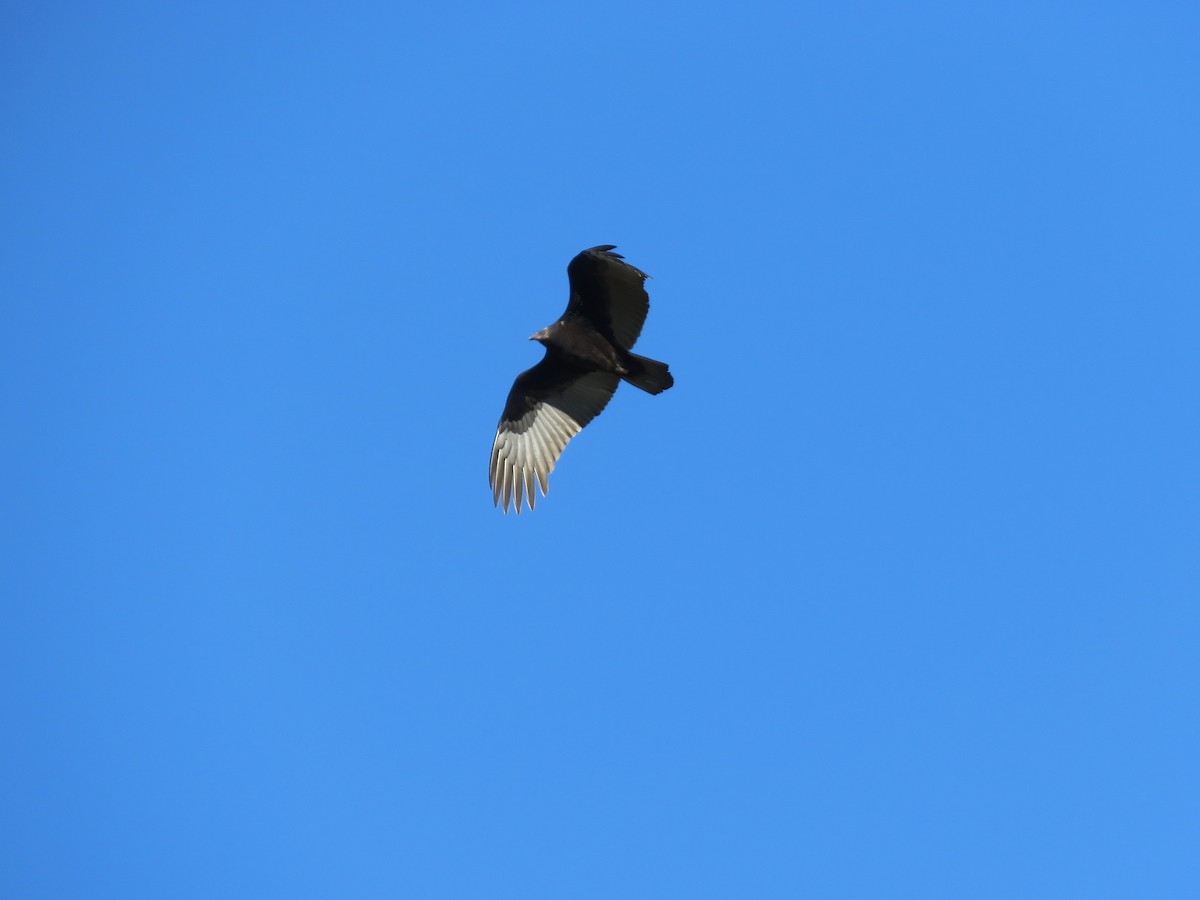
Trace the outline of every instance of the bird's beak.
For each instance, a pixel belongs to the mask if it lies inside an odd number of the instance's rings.
[[[542,331],[537,332],[529,337],[529,340],[533,340],[535,341],[543,339],[545,336],[545,330],[540,330]]]

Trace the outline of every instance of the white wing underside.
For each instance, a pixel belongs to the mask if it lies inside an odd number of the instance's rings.
[[[500,422],[492,450],[489,474],[495,502],[507,514],[511,506],[518,515],[524,503],[534,510],[538,488],[543,496],[547,496],[549,476],[567,443],[607,405],[620,379],[614,374],[595,372],[580,377],[559,393],[540,401],[519,420]]]

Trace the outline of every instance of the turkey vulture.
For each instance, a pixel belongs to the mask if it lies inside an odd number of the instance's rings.
[[[523,497],[532,511],[536,503],[535,482],[544,495],[548,494],[548,478],[567,442],[605,408],[621,379],[651,394],[659,394],[675,383],[666,364],[629,352],[638,339],[650,305],[643,281],[649,276],[623,261],[623,256],[612,252],[616,245],[602,245],[580,252],[567,267],[571,295],[566,309],[560,319],[530,337],[546,347],[543,360],[517,377],[509,394],[497,430],[490,459],[489,476],[495,503],[507,513],[510,505],[520,514]]]

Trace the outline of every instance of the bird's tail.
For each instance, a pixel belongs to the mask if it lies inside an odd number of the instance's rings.
[[[666,363],[661,362],[634,354],[628,353],[623,366],[630,371],[622,376],[625,381],[639,388],[652,394],[658,394],[668,389],[675,383]]]

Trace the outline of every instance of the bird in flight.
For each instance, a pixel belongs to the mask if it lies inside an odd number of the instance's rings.
[[[581,252],[567,265],[570,293],[567,308],[558,320],[530,337],[545,346],[544,359],[515,378],[497,428],[488,472],[495,504],[507,513],[510,506],[519,514],[524,500],[532,511],[536,501],[535,484],[546,496],[549,476],[567,443],[607,406],[621,379],[654,395],[675,384],[667,364],[629,352],[641,333],[650,302],[643,284],[648,275],[623,261],[613,245],[601,245]]]

